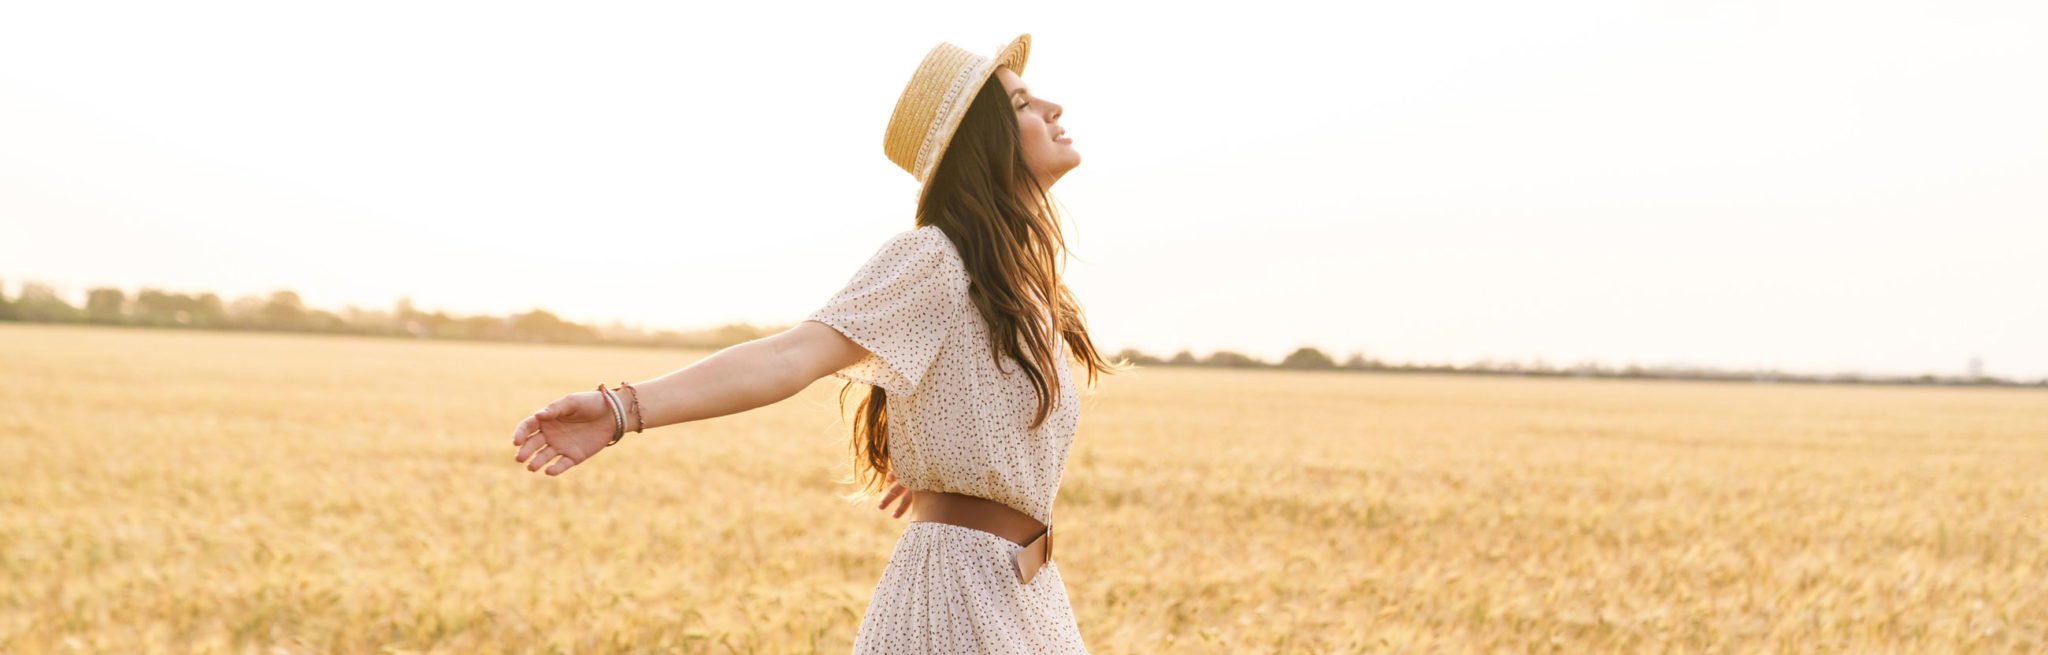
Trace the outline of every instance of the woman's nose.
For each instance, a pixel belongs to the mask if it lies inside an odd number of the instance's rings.
[[[1056,120],[1063,114],[1063,106],[1056,103],[1047,103],[1052,105],[1053,109],[1048,115],[1048,120]]]

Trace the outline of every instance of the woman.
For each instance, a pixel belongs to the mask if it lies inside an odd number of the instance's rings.
[[[853,498],[868,498],[888,487],[879,507],[913,514],[875,588],[855,641],[855,653],[1086,653],[1052,551],[1052,506],[1079,417],[1078,398],[1062,351],[1085,364],[1091,388],[1098,372],[1120,373],[1128,363],[1105,363],[1090,340],[1080,310],[1054,265],[1066,248],[1046,190],[1081,161],[1058,122],[1062,106],[1035,95],[1021,79],[1030,47],[1027,33],[986,58],[942,42],[925,57],[893,110],[883,144],[886,156],[920,182],[914,228],[891,235],[835,296],[788,331],[728,348],[659,379],[567,395],[520,422],[513,433],[517,460],[556,476],[596,455],[626,432],[737,413],[793,396],[828,374],[848,381],[868,388],[852,426]]]

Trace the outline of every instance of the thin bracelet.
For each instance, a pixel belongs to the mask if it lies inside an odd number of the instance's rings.
[[[615,433],[611,441],[607,445],[613,445],[622,439],[625,433],[625,408],[624,404],[617,395],[609,390],[603,391],[609,399],[614,411],[615,423]],[[598,386],[602,388],[602,383]]]
[[[615,434],[612,444],[623,438],[626,431],[626,407],[624,403],[615,392],[608,390],[606,392],[609,396],[615,408],[616,413]]]
[[[615,432],[611,440],[607,445],[616,443],[623,431],[623,421],[618,401],[601,383],[597,386],[597,390],[607,402],[607,406],[615,420]]]
[[[644,416],[641,412],[640,405],[638,402],[638,390],[626,382],[622,380],[621,387],[631,391],[632,411],[633,416],[637,425],[633,431],[637,433],[641,432],[644,428]]]
[[[606,445],[609,446],[618,443],[624,435],[624,418],[621,403],[601,382],[597,387],[597,391],[607,400],[608,408],[612,411],[615,421],[615,432],[611,439]]]

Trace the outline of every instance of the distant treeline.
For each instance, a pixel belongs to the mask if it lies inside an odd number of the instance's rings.
[[[772,334],[781,329],[738,324],[700,331],[647,331],[622,325],[592,326],[568,321],[540,309],[507,316],[465,315],[420,311],[407,299],[401,299],[388,311],[345,306],[340,313],[305,306],[296,292],[281,290],[264,297],[248,296],[225,302],[214,293],[187,294],[144,288],[132,295],[118,288],[103,287],[88,289],[84,308],[73,306],[46,284],[27,282],[17,298],[8,298],[0,285],[0,320],[54,323],[80,323],[172,328],[327,333],[438,339],[510,341],[576,344],[619,344],[661,347],[716,349]]]
[[[401,299],[388,311],[347,306],[339,313],[306,307],[295,292],[280,290],[263,297],[247,296],[225,303],[214,293],[192,295],[145,288],[132,295],[118,288],[101,287],[88,290],[85,307],[73,306],[46,284],[27,282],[17,298],[9,298],[0,284],[0,321],[98,324],[174,328],[328,333],[436,339],[481,340],[718,349],[777,333],[788,327],[737,323],[700,331],[649,331],[617,323],[596,327],[567,321],[540,309],[507,316],[462,316],[417,310],[408,299]],[[2048,378],[2029,382],[1986,376],[1872,376],[1853,373],[1822,375],[1788,373],[1772,370],[1729,370],[1700,367],[1610,366],[1591,362],[1556,368],[1542,361],[1528,362],[1481,360],[1471,364],[1390,363],[1355,352],[1341,363],[1314,347],[1300,347],[1276,363],[1222,349],[1200,358],[1185,350],[1164,359],[1131,348],[1114,355],[1137,365],[1306,370],[1440,373],[1562,377],[1709,380],[1764,382],[2048,387]]]

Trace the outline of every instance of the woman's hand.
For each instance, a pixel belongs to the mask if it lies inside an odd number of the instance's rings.
[[[911,506],[915,492],[904,488],[900,483],[894,485],[878,507],[886,511],[889,504],[900,496],[901,504],[896,510],[892,518],[900,518]]]
[[[598,392],[594,390],[569,394],[554,401],[518,423],[514,430],[512,443],[520,448],[515,456],[516,461],[527,462],[529,471],[536,471],[553,459],[561,457],[545,470],[548,475],[555,476],[585,461],[607,447],[616,429],[616,423],[608,401]]]

